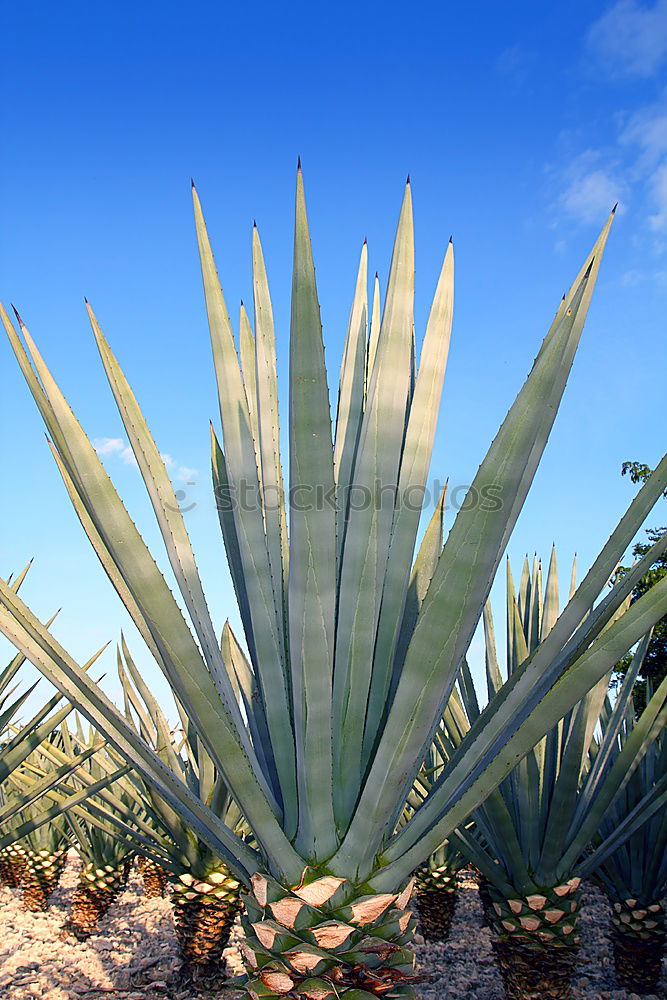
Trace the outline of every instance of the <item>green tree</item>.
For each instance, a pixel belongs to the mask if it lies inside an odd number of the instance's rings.
[[[647,680],[654,690],[667,674],[667,616],[663,616],[655,626],[635,689],[635,705],[638,711],[642,710],[646,703]],[[632,594],[632,602],[637,600],[667,574],[667,553],[663,553],[641,579]],[[643,484],[653,471],[648,465],[634,461],[627,461],[622,464],[621,475],[628,475],[634,484]],[[632,551],[633,556],[638,559],[645,555],[667,529],[667,527],[646,529],[647,541],[635,544]],[[626,673],[633,654],[629,652],[619,663],[615,673],[618,681]],[[621,566],[618,571],[618,575],[624,575],[629,567]],[[667,491],[662,495],[667,497]]]

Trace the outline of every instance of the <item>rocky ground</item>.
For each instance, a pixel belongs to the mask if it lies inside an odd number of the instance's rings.
[[[5,1000],[100,1000],[111,997],[121,1000],[196,1000],[232,1000],[242,995],[236,989],[222,988],[214,994],[194,994],[191,989],[179,983],[179,959],[168,900],[144,900],[140,876],[134,871],[127,888],[100,926],[100,932],[84,943],[59,938],[76,881],[79,862],[72,860],[46,914],[32,914],[22,909],[18,892],[0,887],[0,996]],[[460,897],[449,942],[444,945],[426,945],[418,938],[417,952],[420,969],[430,979],[420,987],[420,999],[503,1000],[502,985],[493,960],[488,929],[483,926],[476,882],[463,874]],[[588,889],[582,917],[582,949],[575,982],[575,996],[580,1000],[639,1000],[637,996],[615,987],[611,952],[607,937],[608,907],[603,896],[594,889]],[[238,953],[232,946],[225,955],[231,976],[241,971]],[[667,1000],[667,974],[663,974],[661,994],[650,1000]]]

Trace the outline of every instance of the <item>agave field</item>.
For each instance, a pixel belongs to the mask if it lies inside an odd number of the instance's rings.
[[[427,484],[452,330],[455,250],[448,244],[423,335],[415,336],[412,191],[405,186],[386,289],[368,285],[368,246],[362,247],[332,413],[302,174],[297,172],[289,357],[287,434],[280,435],[275,324],[259,232],[252,228],[252,317],[242,308],[237,332],[231,326],[199,198],[193,187],[195,222],[220,408],[220,433],[211,427],[211,472],[223,543],[243,630],[215,629],[232,609],[209,607],[174,487],[136,398],[90,304],[88,313],[103,367],[151,502],[172,574],[167,582],[22,319],[0,313],[18,368],[43,420],[52,454],[84,532],[144,643],[140,653],[125,636],[80,664],[22,599],[27,570],[0,580],[0,630],[16,650],[0,678],[0,876],[11,952],[0,985],[18,1000],[31,995],[213,996],[350,1000],[444,997],[523,1000],[662,995],[667,875],[667,680],[648,693],[642,712],[632,695],[656,624],[667,612],[667,577],[637,595],[637,584],[667,549],[667,532],[623,575],[615,570],[667,485],[667,455],[648,477],[589,569],[559,580],[557,556],[506,569],[504,608],[492,608],[489,593],[550,435],[578,346],[613,219],[613,211],[536,348],[532,367],[480,465],[469,494],[478,499],[492,483],[501,503],[465,503],[446,524],[444,492],[426,526],[412,498]],[[161,705],[150,689],[148,658],[170,684],[174,705]],[[478,627],[485,640],[485,683],[477,682],[470,648]],[[114,704],[95,677],[114,667],[123,696]],[[621,685],[610,685],[614,667],[631,650],[630,666]],[[24,710],[47,684],[52,695],[31,718]],[[25,660],[46,678],[28,687]],[[495,628],[501,619],[506,640],[501,651]],[[234,503],[241,490],[257,503]]]

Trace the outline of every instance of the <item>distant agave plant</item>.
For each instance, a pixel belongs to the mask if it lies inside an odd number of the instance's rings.
[[[101,357],[149,495],[188,615],[189,625],[24,325],[23,342],[4,311],[1,316],[19,363],[47,427],[53,452],[75,509],[107,573],[252,831],[254,846],[237,835],[171,772],[9,587],[0,584],[0,628],[124,753],[244,885],[245,954],[249,997],[364,998],[414,995],[410,877],[504,778],[517,760],[589,691],[667,609],[667,580],[651,589],[603,633],[635,582],[634,570],[614,588],[595,614],[579,624],[667,482],[667,456],[637,496],[542,647],[516,671],[504,693],[488,707],[417,813],[397,831],[398,820],[449,697],[497,568],[548,439],[581,334],[611,218],[559,308],[527,378],[474,478],[471,497],[493,482],[504,500],[499,511],[483,504],[463,504],[435,561],[420,547],[414,559],[421,512],[409,500],[426,485],[449,345],[453,297],[453,248],[447,250],[417,364],[414,334],[414,247],[410,186],[405,192],[382,311],[377,295],[368,324],[367,247],[362,252],[341,369],[334,437],[302,176],[298,170],[291,317],[288,500],[283,491],[273,316],[259,233],[252,230],[254,330],[244,312],[237,350],[196,192],[195,217],[220,403],[222,442],[212,435],[213,476],[225,546],[245,635],[247,654],[233,663],[221,652],[176,496],[142,412],[91,310],[90,316]],[[564,676],[554,652],[569,642],[590,648]],[[257,503],[233,502],[243,488]]]
[[[76,846],[82,865],[65,929],[81,941],[96,931],[99,922],[125,886],[134,854],[132,841],[118,831],[112,823],[99,819],[94,812],[90,813],[93,800],[89,795],[84,802],[66,810],[64,816],[70,841]],[[124,768],[112,751],[102,745],[99,736],[92,727],[86,733],[77,717],[76,732],[71,734],[65,723],[60,729],[65,752],[72,759],[86,755],[86,759],[71,779],[71,783],[90,790],[99,789],[108,810],[117,812],[133,829],[140,823],[145,813],[142,783]]]
[[[18,652],[0,673],[0,882],[15,888],[19,886],[29,864],[29,879],[35,862],[33,857],[34,849],[47,851],[43,843],[36,847],[37,841],[44,838],[46,831],[36,832],[52,817],[55,822],[58,809],[52,805],[37,804],[42,795],[69,775],[74,768],[73,762],[53,760],[54,733],[73,708],[71,702],[57,708],[63,697],[58,693],[47,700],[25,724],[18,724],[18,712],[36,688],[34,683],[17,696],[16,685],[12,685],[25,661],[25,656]],[[12,782],[18,771],[37,759],[48,766],[48,773],[30,796],[25,796]],[[29,563],[15,580],[9,579],[6,585],[17,594],[30,568]],[[33,899],[40,910],[46,901],[28,893],[28,902]],[[55,615],[47,623],[47,629],[55,619]],[[24,838],[32,838],[31,844]]]
[[[650,994],[656,992],[660,977],[667,933],[667,922],[663,900],[667,891],[667,735],[663,728],[608,810],[600,829],[604,851],[596,850],[590,865],[596,879],[601,884],[612,904],[612,936],[616,973],[619,985],[633,992]],[[636,726],[642,722],[635,717],[632,705],[628,706],[613,753],[619,755],[633,737]],[[646,641],[634,655],[631,668],[635,674],[641,671],[641,658],[647,647]],[[605,732],[612,714],[608,709],[603,727]],[[646,687],[649,703],[652,695],[650,682]],[[635,829],[627,839],[623,839],[628,827]]]
[[[147,793],[156,822],[153,837],[137,837],[137,849],[147,851],[142,872],[146,881],[146,865],[152,865],[171,882],[175,929],[184,963],[182,977],[213,985],[223,970],[221,963],[223,950],[228,945],[231,928],[240,909],[240,883],[227,868],[225,861],[208,846],[150,784]],[[137,727],[139,732],[168,768],[226,825],[240,835],[244,835],[244,821],[206,747],[186,717],[182,719],[184,736],[174,742],[167,719],[136,666],[123,638],[118,654],[118,670],[124,694],[126,715]],[[233,663],[237,644],[228,622],[223,631],[222,649]]]
[[[632,708],[632,690],[648,640],[645,636],[612,708],[608,696],[609,675],[605,675],[524,758],[472,816],[475,832],[459,829],[454,840],[485,877],[487,913],[494,935],[494,946],[509,996],[518,1000],[563,999],[570,996],[570,982],[578,950],[579,884],[607,852],[612,831],[592,846],[609,806],[622,794],[667,721],[667,680],[653,697],[621,750],[616,746],[627,711]],[[541,566],[536,559],[532,574],[526,559],[517,594],[507,561],[507,659],[509,680],[503,684],[498,658],[490,603],[485,610],[486,664],[489,698],[502,698],[504,688],[521,665],[546,645],[559,620],[558,574],[554,547],[543,594]],[[470,730],[478,725],[481,715],[467,663],[443,718],[441,742],[443,756],[452,760]],[[577,672],[580,657],[589,655],[591,650],[571,641],[554,651],[564,672]],[[628,600],[614,614],[618,623],[626,616]],[[603,721],[605,734],[598,744],[594,733]],[[573,566],[570,600],[576,594]]]

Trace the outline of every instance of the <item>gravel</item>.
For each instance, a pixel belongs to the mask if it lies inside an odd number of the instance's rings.
[[[38,915],[22,910],[18,891],[0,887],[0,996],[5,1000],[98,1000],[110,997],[127,1000],[235,1000],[243,993],[225,986],[212,993],[196,993],[179,982],[180,963],[168,899],[144,900],[140,876],[133,871],[126,889],[100,924],[100,932],[83,943],[60,937],[78,875],[79,861],[72,857],[47,912]],[[454,998],[469,1000],[504,1000],[503,987],[492,956],[490,933],[483,923],[476,881],[464,872],[460,878],[460,895],[449,941],[443,945],[426,945],[418,934],[416,950],[421,973],[428,977],[419,990],[419,999]],[[574,983],[576,1000],[640,1000],[636,995],[615,987],[612,956],[607,934],[609,907],[603,895],[593,887],[586,887],[581,922],[582,947]],[[231,976],[243,971],[235,944],[240,932],[233,931],[232,946],[224,953]],[[667,969],[664,964],[660,993],[643,1000],[667,1000]]]

